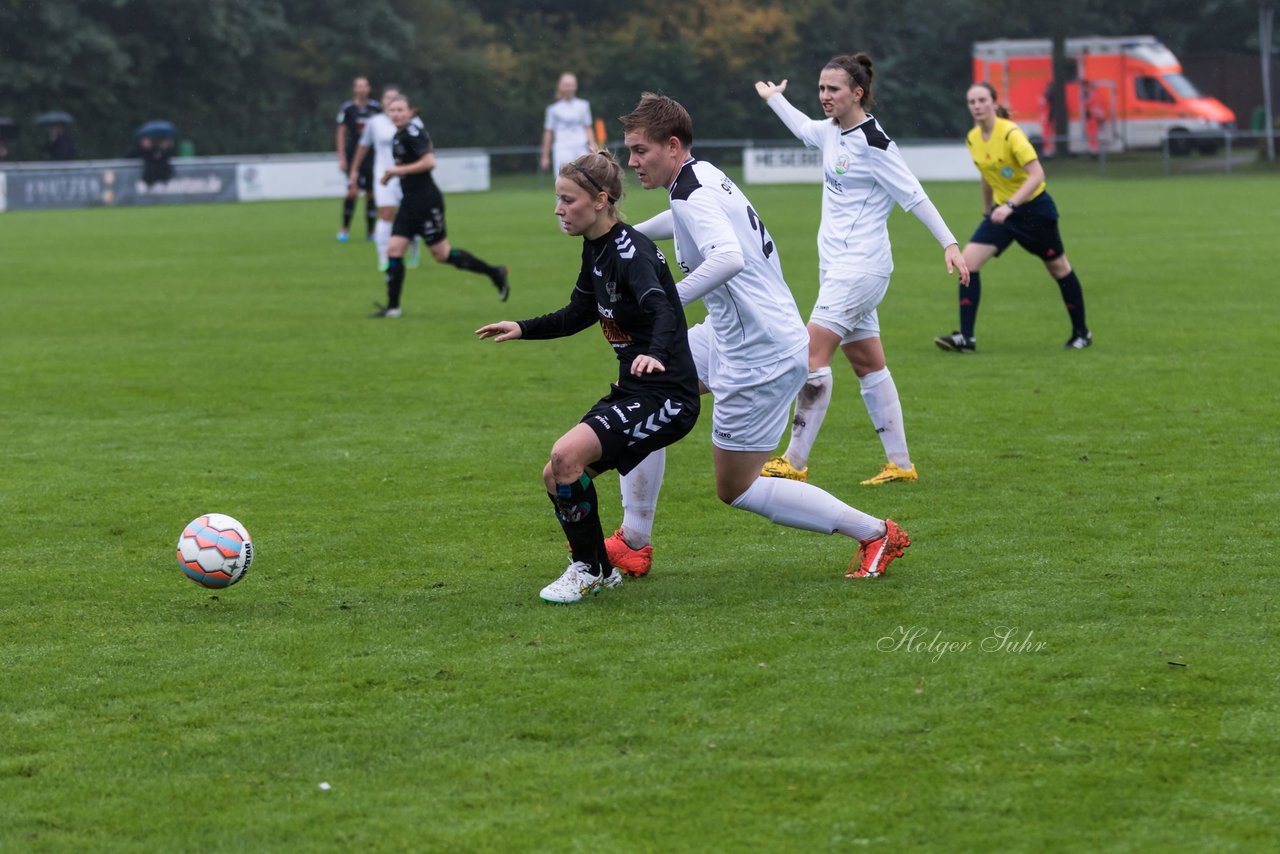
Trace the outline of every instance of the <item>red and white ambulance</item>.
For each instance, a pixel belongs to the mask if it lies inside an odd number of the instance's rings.
[[[1174,54],[1153,36],[1093,37],[1067,39],[1064,46],[1068,67],[1065,86],[1067,122],[1057,121],[1050,109],[1049,89],[1052,78],[1052,42],[1048,39],[987,40],[973,44],[973,82],[991,82],[1010,114],[1045,154],[1053,154],[1053,137],[1068,137],[1072,151],[1119,151],[1137,148],[1159,148],[1167,136],[1172,153],[1187,153],[1195,146],[1206,152],[1216,149],[1225,130],[1235,127],[1235,114],[1217,99],[1203,95],[1182,74],[1182,67]]]

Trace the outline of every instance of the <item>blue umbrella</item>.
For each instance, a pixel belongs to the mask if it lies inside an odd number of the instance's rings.
[[[144,137],[163,137],[172,138],[176,137],[177,131],[176,127],[172,122],[165,120],[152,120],[146,122],[137,128],[135,132],[135,137],[139,138]]]
[[[35,117],[34,122],[37,125],[70,124],[74,122],[73,116],[64,111],[51,111],[40,114]]]

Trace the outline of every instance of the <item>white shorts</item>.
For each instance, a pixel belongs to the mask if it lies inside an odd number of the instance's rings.
[[[880,336],[877,308],[887,292],[890,277],[863,273],[823,275],[818,297],[809,322],[829,330],[841,336],[841,344]]]
[[[399,177],[393,177],[385,186],[381,182],[381,173],[376,173],[375,178],[374,196],[376,207],[381,208],[389,207],[398,208],[402,199],[402,192],[400,186],[400,181]]]
[[[562,167],[566,164],[571,162],[583,155],[590,153],[586,145],[569,148],[553,148],[552,154],[553,164],[553,176],[558,176]]]
[[[773,451],[788,428],[791,405],[808,378],[807,349],[803,348],[770,364],[751,368],[742,368],[720,362],[715,344],[713,329],[704,321],[689,329],[688,340],[699,379],[713,394],[712,427],[712,444],[719,448],[731,451]]]

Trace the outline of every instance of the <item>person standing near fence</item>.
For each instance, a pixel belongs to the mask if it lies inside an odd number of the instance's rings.
[[[998,102],[998,93],[990,83],[980,82],[967,89],[967,104],[975,123],[965,142],[981,177],[984,217],[962,253],[970,274],[969,284],[959,286],[960,330],[934,339],[936,346],[948,352],[969,353],[975,352],[975,323],[982,292],[980,269],[993,257],[999,256],[1013,241],[1042,260],[1058,286],[1073,329],[1064,346],[1069,350],[1089,348],[1093,337],[1087,325],[1081,284],[1066,256],[1059,230],[1059,216],[1055,203],[1046,190],[1044,169],[1030,141]]]
[[[353,80],[352,98],[341,105],[337,117],[336,146],[340,171],[349,178],[350,168],[367,121],[382,110],[380,102],[370,98],[370,84],[367,77],[359,76]],[[348,242],[349,231],[359,194],[363,190],[365,198],[366,239],[373,240],[375,209],[373,162],[368,160],[361,165],[355,185],[349,182],[342,209],[342,226],[336,237],[339,242]]]
[[[593,153],[598,149],[589,103],[585,100],[577,97],[578,81],[574,73],[564,72],[559,79],[557,89],[557,100],[547,107],[545,113],[540,164],[542,172],[554,167],[554,174],[558,175],[562,167],[583,154]]]
[[[809,321],[808,377],[795,402],[790,441],[785,453],[766,462],[762,475],[806,481],[808,457],[826,416],[833,389],[832,361],[837,348],[843,352],[858,380],[872,426],[880,438],[887,459],[879,473],[862,482],[863,486],[918,481],[918,473],[910,458],[899,395],[887,365],[880,336],[877,309],[887,291],[894,264],[887,223],[896,203],[926,225],[943,250],[947,272],[957,272],[962,284],[969,278],[956,240],[892,140],[868,110],[872,108],[873,61],[866,53],[834,56],[819,72],[818,97],[826,119],[812,121],[785,98],[786,83],[756,82],[756,91],[800,142],[823,153],[824,178],[822,216],[818,234],[820,291]]]

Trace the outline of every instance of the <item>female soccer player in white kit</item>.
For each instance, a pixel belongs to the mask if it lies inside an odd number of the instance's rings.
[[[858,511],[815,486],[798,481],[763,478],[759,472],[786,426],[790,403],[805,382],[808,335],[782,273],[777,251],[762,221],[741,190],[715,166],[691,157],[692,122],[684,108],[671,98],[646,92],[634,110],[623,119],[625,145],[642,188],[667,187],[671,209],[634,228],[653,239],[674,237],[678,264],[686,275],[677,287],[683,305],[702,298],[708,319],[689,330],[689,342],[701,386],[713,394],[712,437],[717,495],[723,502],[787,526],[858,539],[861,547],[845,574],[849,577],[877,577],[911,542],[899,525]],[[664,452],[654,452],[623,479],[624,526],[605,543],[612,565],[629,574],[644,575],[651,565],[652,549],[648,542],[665,460]]]
[[[541,170],[546,171],[554,165],[554,174],[558,176],[564,165],[585,154],[594,153],[597,149],[589,103],[585,100],[577,97],[578,83],[576,76],[568,71],[560,76],[557,86],[556,100],[546,108],[540,162]]]
[[[820,291],[809,321],[808,379],[796,401],[790,442],[785,453],[768,461],[763,468],[764,475],[806,481],[808,459],[829,405],[833,383],[831,363],[837,347],[843,350],[857,377],[871,421],[882,442],[887,460],[878,474],[862,482],[865,486],[919,479],[909,455],[898,392],[886,364],[879,332],[877,307],[885,295],[894,263],[886,224],[896,202],[921,220],[943,247],[948,273],[958,269],[960,281],[967,284],[968,272],[957,242],[894,144],[868,110],[872,105],[872,60],[864,53],[834,56],[820,72],[818,92],[826,120],[811,120],[788,102],[784,95],[787,83],[756,82],[756,90],[789,129],[805,146],[823,151],[824,177],[822,218],[818,236]]]

